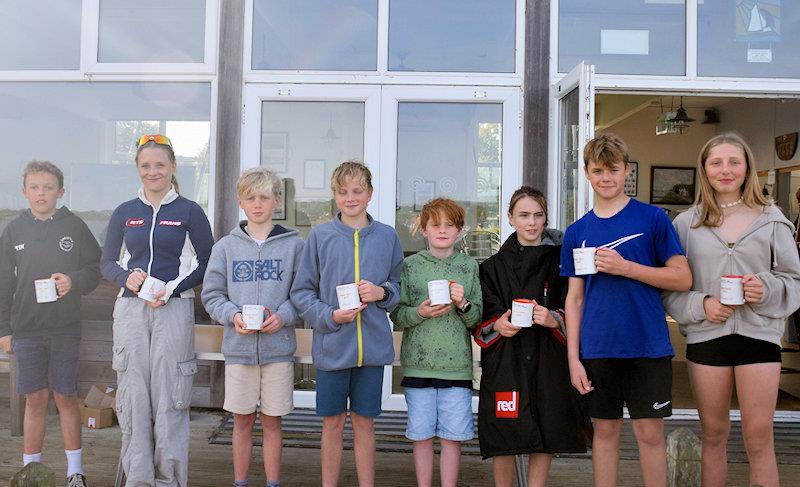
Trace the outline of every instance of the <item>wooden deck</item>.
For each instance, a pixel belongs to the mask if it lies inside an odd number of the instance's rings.
[[[190,486],[195,487],[217,487],[230,485],[232,479],[231,472],[230,447],[225,445],[211,445],[208,440],[223,418],[222,412],[214,410],[192,410],[191,417],[190,462]],[[90,485],[94,487],[104,487],[113,485],[120,439],[119,428],[115,427],[99,430],[83,429],[84,464]],[[320,486],[319,465],[319,450],[306,448],[284,448],[282,484],[289,486]],[[0,485],[6,485],[7,479],[21,467],[22,438],[10,436],[8,428],[8,397],[5,376],[0,376],[0,447]],[[415,485],[412,455],[408,453],[379,452],[377,456],[376,486],[410,487]],[[554,459],[549,486],[591,486],[591,461],[587,458]],[[56,415],[49,415],[48,419],[47,434],[43,456],[43,460],[60,474],[65,471],[65,460]],[[488,486],[492,484],[490,463],[472,455],[463,455],[460,486]],[[637,460],[621,460],[620,486],[643,486]],[[344,451],[341,486],[357,486],[352,450]],[[779,465],[783,485],[800,485],[800,465]],[[733,463],[729,467],[729,486],[746,485],[747,464]],[[264,485],[263,465],[260,459],[260,448],[256,448],[251,469],[251,486]]]

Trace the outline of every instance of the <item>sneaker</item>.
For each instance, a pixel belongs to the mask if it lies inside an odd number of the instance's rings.
[[[87,487],[86,478],[81,474],[75,474],[72,475],[67,478],[67,487]]]

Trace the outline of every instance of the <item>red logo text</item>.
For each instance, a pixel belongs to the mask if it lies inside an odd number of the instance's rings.
[[[130,218],[126,220],[125,226],[128,227],[136,227],[143,226],[145,222],[146,221],[142,218]]]
[[[159,222],[159,225],[174,226],[180,226],[182,223],[179,221],[165,220],[163,220]]]
[[[512,391],[510,392],[495,392],[496,399],[495,410],[497,418],[518,418],[518,406],[519,404],[517,391]]]

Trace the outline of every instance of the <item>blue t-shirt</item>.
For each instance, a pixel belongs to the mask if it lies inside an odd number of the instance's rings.
[[[580,351],[582,359],[609,358],[656,358],[674,355],[661,301],[661,290],[636,280],[600,272],[586,276],[575,276],[572,249],[583,245],[596,247],[629,236],[643,234],[619,245],[615,249],[624,259],[652,267],[662,267],[668,259],[677,254],[684,254],[674,227],[662,209],[630,199],[626,206],[611,218],[600,218],[592,210],[568,227],[565,234],[561,254],[561,276],[580,277],[585,279],[583,310],[580,334]]]

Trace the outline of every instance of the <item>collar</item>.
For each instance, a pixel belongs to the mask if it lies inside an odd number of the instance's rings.
[[[174,186],[171,186],[169,191],[164,197],[161,202],[159,206],[163,206],[172,202],[179,197],[179,194],[175,191]],[[144,189],[142,185],[137,192],[138,199],[148,206],[152,206],[150,202],[146,199]]]

